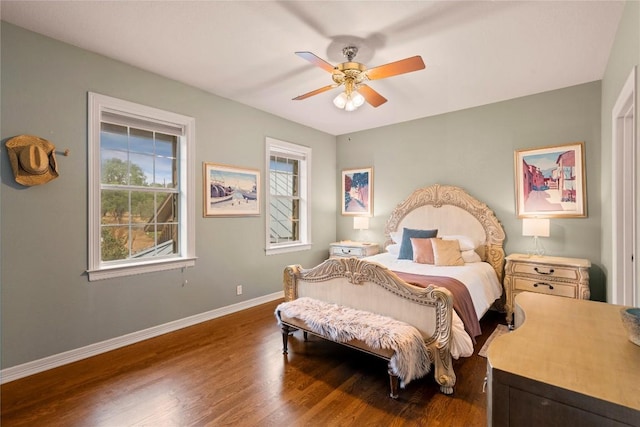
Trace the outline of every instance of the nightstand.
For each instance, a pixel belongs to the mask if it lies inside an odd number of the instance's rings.
[[[560,296],[570,298],[588,300],[590,296],[589,281],[589,269],[591,262],[585,259],[518,254],[510,254],[506,259],[504,282],[504,286],[506,297],[506,314],[508,325],[513,323],[514,298],[518,293],[526,291],[537,293]]]
[[[360,258],[373,255],[378,254],[380,249],[378,243],[373,243],[349,241],[341,241],[330,244],[330,257],[355,257]]]

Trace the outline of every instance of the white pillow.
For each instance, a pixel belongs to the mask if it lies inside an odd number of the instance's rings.
[[[398,256],[400,251],[400,244],[396,243],[397,244],[391,244],[386,247],[387,252],[388,252],[393,255]]]
[[[390,236],[393,242],[396,243],[401,243],[402,239],[403,231],[402,230],[398,231],[390,232]]]
[[[461,251],[461,256],[465,263],[469,263],[480,262],[482,261],[478,253],[475,252],[475,250],[468,250],[464,251]]]
[[[471,237],[460,235],[446,235],[444,236],[438,236],[445,240],[458,240],[460,246],[460,250],[463,251],[473,250],[480,245],[477,243]]]

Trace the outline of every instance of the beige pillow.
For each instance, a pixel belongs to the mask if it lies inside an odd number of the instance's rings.
[[[417,263],[426,264],[434,264],[434,256],[433,247],[430,241],[435,238],[410,238],[411,243],[413,252],[413,261]]]
[[[465,264],[462,258],[458,240],[453,240],[433,239],[431,240],[434,256],[434,264],[440,266],[461,266]]]

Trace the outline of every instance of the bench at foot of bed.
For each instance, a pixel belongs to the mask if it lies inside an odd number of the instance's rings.
[[[434,359],[433,351],[426,346],[418,330],[409,324],[387,317],[309,298],[303,298],[280,304],[275,313],[282,330],[283,353],[288,354],[288,336],[297,330],[303,330],[305,341],[309,333],[379,357],[387,361],[390,384],[390,396],[394,399],[398,397],[399,386],[403,387],[414,379],[421,378],[429,372]],[[440,369],[436,366],[435,378],[444,394],[452,394],[455,382],[455,376],[452,371]]]

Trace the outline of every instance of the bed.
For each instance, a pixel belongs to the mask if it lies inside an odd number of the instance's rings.
[[[330,259],[311,269],[304,269],[298,265],[288,266],[284,272],[285,304],[298,300],[307,299],[377,314],[400,321],[415,327],[423,339],[430,363],[435,367],[434,377],[444,394],[452,393],[455,380],[451,359],[473,355],[474,336],[462,319],[475,316],[477,322],[502,295],[502,280],[504,261],[504,231],[492,210],[459,187],[435,184],[415,191],[392,211],[384,230],[386,252],[362,259]],[[309,320],[288,312],[279,306],[275,313],[282,328],[285,354],[289,334],[299,329],[330,339],[336,338],[315,328]],[[464,253],[463,265],[432,265],[415,262],[412,253],[410,259],[399,259],[400,252],[406,258],[406,245],[401,244],[406,235],[417,235],[409,244],[418,256],[424,256],[417,243],[431,245],[439,264],[458,248],[457,264]],[[399,373],[393,367],[394,350],[378,348],[360,339],[344,339],[337,342],[377,355],[389,361],[389,372],[393,398],[395,380]],[[454,307],[458,300],[459,290],[469,294],[471,302],[462,317]],[[437,230],[437,236],[426,237],[414,231]],[[457,282],[456,287],[465,289],[451,289],[445,281]],[[401,386],[412,379],[400,377]]]
[[[435,184],[415,191],[392,211],[384,230],[386,252],[365,258],[365,260],[378,263],[388,268],[406,281],[415,285],[423,286],[430,281],[413,281],[411,276],[420,275],[454,278],[463,283],[469,292],[477,321],[492,307],[502,311],[501,297],[503,292],[502,283],[505,253],[503,247],[505,236],[503,228],[492,210],[485,204],[470,195],[459,187]],[[399,251],[402,241],[404,228],[412,230],[437,230],[437,236],[447,240],[458,240],[460,251],[465,265],[457,266],[448,265],[442,266],[415,262],[411,259],[398,259]],[[464,325],[454,310],[451,351],[454,358],[471,356],[476,337],[464,330]]]

